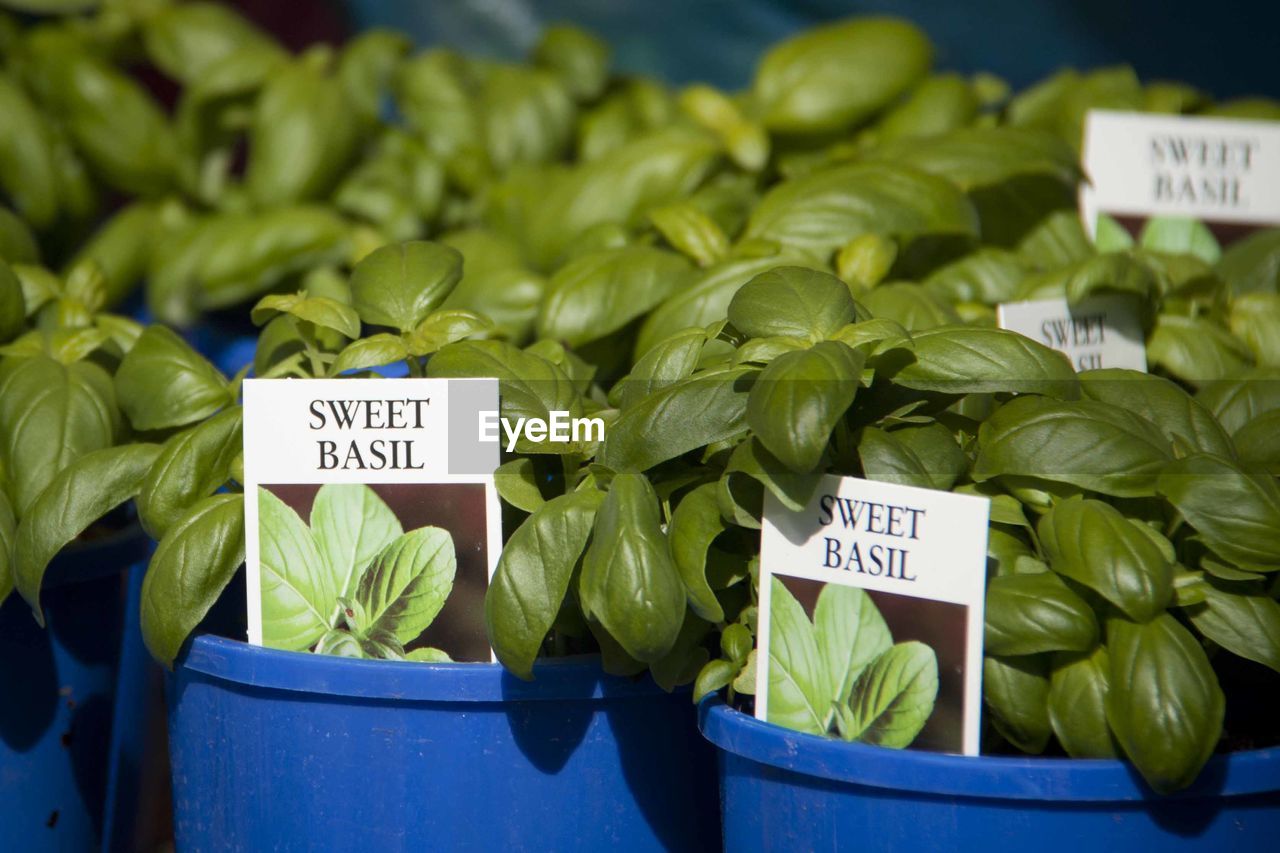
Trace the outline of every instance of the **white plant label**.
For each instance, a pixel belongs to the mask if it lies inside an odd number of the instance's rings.
[[[787,724],[771,717],[770,701],[778,704],[786,694],[777,692],[788,677],[778,663],[796,659],[795,649],[810,640],[775,633],[781,605],[787,605],[789,624],[798,623],[796,603],[808,613],[821,655],[825,617],[815,615],[824,606],[817,602],[831,585],[863,589],[895,645],[928,646],[934,653],[938,676],[937,698],[926,723],[910,747],[974,755],[979,751],[987,538],[989,501],[985,498],[860,479],[825,475],[802,511],[791,511],[766,491],[761,537],[756,706],[757,718]],[[835,697],[855,705],[852,719],[857,718],[857,687],[851,696]],[[841,736],[837,722],[831,722],[829,736]],[[787,602],[773,601],[776,594],[785,594]],[[848,644],[840,640],[833,646],[839,650]]]
[[[498,382],[494,379],[247,379],[243,385],[243,429],[248,641],[296,651],[352,648],[358,640],[368,656],[423,649],[423,655],[441,650],[457,660],[493,659],[484,636],[481,602],[501,550],[501,514],[494,479],[500,453],[497,437],[486,440],[477,427],[482,414],[498,411]],[[392,558],[436,579],[435,586],[448,591],[438,612],[396,624],[396,613],[412,610],[360,581],[364,574],[380,570],[388,577]],[[423,552],[420,566],[404,556],[406,544]],[[398,564],[399,580],[410,570]]]
[[[1086,117],[1083,145],[1083,164],[1087,179],[1081,190],[1081,210],[1089,235],[1095,235],[1098,214],[1145,219],[1156,216],[1184,217],[1208,222],[1258,226],[1280,223],[1280,122],[1093,110]]]
[[[1135,300],[1125,294],[1106,294],[1088,298],[1073,306],[1064,298],[1005,303],[998,306],[997,319],[1000,328],[1014,331],[1065,354],[1077,371],[1105,368],[1124,368],[1146,372],[1147,368],[1144,338]]]

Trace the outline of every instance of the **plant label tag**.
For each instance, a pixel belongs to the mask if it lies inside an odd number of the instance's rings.
[[[1144,337],[1135,299],[1124,294],[1104,294],[1089,297],[1074,305],[1069,305],[1066,297],[999,304],[997,311],[997,321],[1000,328],[1014,331],[1065,354],[1077,371],[1105,368],[1124,368],[1146,372],[1147,368]]]
[[[499,463],[499,441],[486,439],[477,425],[498,410],[498,381],[493,379],[247,379],[243,385],[243,442],[249,642],[274,648],[378,659],[494,661],[485,630],[482,602],[501,549],[501,514],[493,475]]]
[[[1106,214],[1135,237],[1148,219],[1161,216],[1203,221],[1223,244],[1280,220],[1280,122],[1203,117],[1173,116],[1093,109],[1085,118],[1082,160],[1087,180],[1081,188],[1080,205],[1086,231],[1096,237],[1099,215]]]
[[[979,750],[987,534],[989,501],[985,498],[828,474],[802,511],[790,510],[766,490],[761,537],[755,712],[758,719],[817,735],[884,746],[976,755]]]

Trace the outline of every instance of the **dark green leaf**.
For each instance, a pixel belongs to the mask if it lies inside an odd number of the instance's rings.
[[[1213,752],[1221,736],[1225,699],[1203,647],[1172,615],[1163,614],[1148,623],[1136,623],[1117,618],[1107,621],[1107,642],[1111,665],[1110,687],[1106,699],[1108,723],[1125,753],[1150,785],[1159,793],[1170,793],[1191,784]]]
[[[1231,439],[1208,410],[1176,384],[1162,377],[1131,370],[1115,369],[1089,370],[1080,374],[1081,388],[1085,398],[1100,401],[1127,410],[1143,417],[1158,427],[1170,441],[1179,439],[1188,445],[1209,453],[1225,456],[1233,455]]]
[[[910,426],[891,431],[870,427],[865,428],[857,448],[865,476],[874,480],[931,489],[949,490],[967,467],[967,460],[949,430],[940,424],[934,423],[927,426],[915,427]]]
[[[13,547],[13,578],[18,592],[31,604],[39,622],[44,623],[39,599],[42,580],[49,563],[60,550],[108,512],[137,494],[143,479],[161,449],[156,444],[131,444],[96,451],[80,457],[58,473],[38,496],[18,524]]]
[[[1156,479],[1172,458],[1171,445],[1153,423],[1122,409],[1095,401],[1066,402],[1029,396],[1007,402],[980,427],[977,454],[972,474],[979,481],[998,476],[1033,477],[1122,497],[1145,497],[1155,493]]]
[[[1084,651],[1093,647],[1098,638],[1098,627],[1092,609],[1053,572],[997,576],[988,582],[985,616],[985,648],[988,653],[1000,656],[1020,656],[1049,651]]]
[[[1032,754],[1042,753],[1052,735],[1048,706],[1050,685],[1046,658],[1042,655],[1019,657],[985,657],[983,665],[983,690],[985,703],[992,712],[992,722],[1002,736],[1021,751]]]
[[[623,384],[619,400],[620,408],[627,409],[650,395],[684,379],[693,373],[707,338],[706,332],[700,328],[692,328],[675,334],[655,346],[638,359]]]
[[[747,422],[763,445],[791,471],[804,474],[816,468],[826,448],[833,428],[851,404],[855,396],[865,355],[837,341],[823,341],[804,351],[786,353],[773,360],[761,373],[750,393],[747,408]]]
[[[1073,758],[1116,758],[1116,751],[1106,716],[1106,701],[1110,680],[1110,662],[1105,646],[1098,645],[1091,652],[1054,654],[1048,698],[1048,711],[1053,730],[1066,752]]]
[[[870,164],[858,163],[820,170],[778,184],[763,197],[747,224],[744,237],[768,240],[824,259],[853,238],[865,233],[911,236],[923,234],[977,235],[978,223],[976,211],[958,188],[944,179],[911,169],[884,163]]]
[[[232,462],[242,451],[242,409],[235,405],[167,440],[141,486],[137,499],[138,512],[143,525],[149,534],[158,541],[170,527],[186,514],[195,503],[211,495],[230,478]]]
[[[499,466],[494,475],[496,488],[500,497],[507,503],[521,510],[531,513],[535,511],[546,502],[538,486],[538,475],[531,459],[527,457],[517,457]]]
[[[461,279],[463,259],[457,251],[441,244],[421,241],[384,246],[362,259],[352,271],[351,286],[354,306],[364,323],[391,327],[406,333],[418,326],[430,312],[441,304]]]
[[[532,665],[561,608],[574,570],[590,536],[596,512],[603,498],[600,492],[591,490],[558,497],[537,508],[513,534],[503,550],[485,601],[485,616],[491,643],[499,660],[516,675],[527,679],[532,677]]]
[[[1280,570],[1280,489],[1274,477],[1264,473],[1247,472],[1229,460],[1206,454],[1195,454],[1171,463],[1159,477],[1157,489],[1196,530],[1202,539],[1220,556],[1244,569],[1265,572]]]
[[[166,667],[171,667],[186,638],[204,618],[244,560],[244,501],[242,493],[214,495],[203,500],[168,530],[152,557],[141,591],[141,627],[144,640],[152,655]]]
[[[659,463],[740,433],[746,428],[746,409],[750,389],[757,370],[748,366],[704,372],[648,396],[621,414],[608,430],[597,461],[615,470],[643,471]]]
[[[855,319],[857,306],[844,282],[829,273],[797,266],[781,266],[758,274],[739,289],[727,306],[727,316],[737,329],[750,337],[787,336],[819,340],[827,337]]]
[[[592,541],[584,558],[578,592],[585,616],[599,622],[631,657],[649,663],[666,655],[675,642],[684,619],[686,591],[672,557],[669,543],[661,527],[657,495],[643,474],[623,472],[615,476],[596,516]]]
[[[0,397],[5,403],[0,409],[0,466],[4,471],[11,502],[18,517],[23,518],[36,498],[61,470],[86,454],[113,445],[118,427],[118,416],[110,377],[96,364],[85,362],[64,365],[46,356],[40,355],[19,362],[0,374]]]
[[[816,27],[773,46],[763,57],[756,72],[752,93],[769,130],[786,133],[808,133],[843,130],[855,125],[894,101],[927,72],[933,52],[926,36],[913,25],[900,19],[867,17]]]
[[[949,326],[913,333],[915,361],[908,361],[890,374],[894,382],[912,389],[959,394],[1001,392],[1037,393],[1071,400],[1079,395],[1078,381],[1069,360],[1060,353],[1014,332],[963,326]],[[901,349],[879,359],[888,370],[892,364],[902,363]]]
[[[890,142],[873,149],[870,156],[903,164],[946,178],[965,190],[1001,183],[1015,177],[1030,175],[1047,176],[1073,186],[1081,177],[1076,155],[1072,148],[1054,135],[1041,131],[1002,127],[969,127],[957,129],[945,134]]]
[[[1249,588],[1210,580],[1204,587],[1205,601],[1186,609],[1187,614],[1195,628],[1208,639],[1239,656],[1255,661],[1280,672],[1280,604],[1267,595]]]
[[[727,528],[720,514],[716,495],[717,487],[716,483],[706,483],[688,493],[679,503],[672,514],[668,529],[672,555],[677,569],[684,584],[690,608],[700,617],[712,622],[722,622],[724,618],[722,607],[708,584],[706,574],[707,551],[713,540]]]
[[[115,390],[121,407],[136,430],[155,430],[187,425],[206,418],[232,402],[227,381],[208,360],[202,357],[175,333],[164,326],[152,325],[147,328],[121,363],[115,375]]]
[[[1172,562],[1139,526],[1141,522],[1131,521],[1110,505],[1099,501],[1071,497],[1057,502],[1049,512],[1041,518],[1038,529],[1045,556],[1054,571],[1091,588],[1137,621],[1146,621],[1163,611],[1170,601],[1173,589]]]
[[[1162,367],[1176,377],[1197,386],[1209,381],[1225,379],[1237,376],[1252,365],[1253,357],[1246,346],[1218,324],[1206,318],[1160,314],[1147,342],[1147,358],[1150,365]]]

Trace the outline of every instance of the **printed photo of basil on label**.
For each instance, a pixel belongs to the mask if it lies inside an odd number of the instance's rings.
[[[795,512],[766,492],[762,524],[755,715],[759,719],[807,733],[875,745],[977,755],[979,751],[988,503],[986,498],[854,478],[823,476],[807,505]]]
[[[501,520],[494,481],[499,443],[481,441],[476,424],[498,407],[496,380],[402,379],[263,379],[244,382],[244,445],[248,634],[251,642],[274,648],[361,658],[430,662],[494,660],[484,625],[484,598],[501,549]]]

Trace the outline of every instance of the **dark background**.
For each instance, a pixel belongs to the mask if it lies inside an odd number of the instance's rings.
[[[452,591],[440,613],[419,639],[406,646],[406,651],[427,646],[443,649],[455,660],[490,662],[491,654],[485,629],[483,600],[488,581],[488,567],[485,493],[483,484],[368,484],[399,518],[405,531],[429,525],[444,528],[452,534],[457,558],[457,571]],[[320,484],[299,485],[263,485],[309,522],[312,506]]]
[[[963,720],[968,608],[963,605],[864,589],[876,605],[890,630],[894,644],[916,639],[934,649],[938,663],[939,687],[934,711],[910,748],[953,753],[963,752]],[[825,582],[775,575],[797,599],[811,620],[819,593],[826,586]]]
[[[674,82],[702,80],[733,89],[747,84],[759,54],[776,40],[814,24],[859,13],[897,14],[925,28],[937,46],[936,67],[965,72],[991,70],[1020,88],[1065,65],[1087,67],[1131,63],[1142,78],[1172,78],[1197,84],[1219,98],[1261,93],[1280,98],[1280,68],[1276,61],[1280,30],[1280,3],[1252,0],[938,0],[604,0],[293,0],[289,3],[254,0],[246,6],[276,6],[285,26],[304,26],[305,6],[324,7],[347,26],[392,25],[412,31],[422,44],[439,44],[511,58],[522,56],[535,39],[540,24],[566,20],[594,29],[613,45],[616,66],[628,71],[654,74]]]

